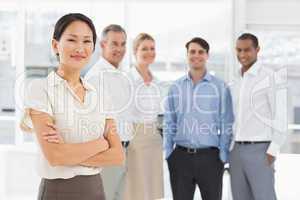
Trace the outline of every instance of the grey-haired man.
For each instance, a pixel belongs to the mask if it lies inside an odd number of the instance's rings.
[[[120,64],[126,52],[126,40],[127,36],[125,30],[120,25],[112,24],[103,29],[100,40],[101,56],[97,63],[92,66],[86,73],[85,78],[87,80],[96,87],[99,92],[100,98],[100,104],[102,97],[110,96],[114,106],[113,110],[109,111],[111,113],[116,117],[117,127],[125,153],[130,140],[132,139],[132,124],[126,121],[126,110],[130,103],[131,91],[130,82]],[[126,164],[121,167],[111,167],[111,166],[104,168],[101,173],[103,180],[107,200],[120,200],[122,199],[125,177]]]

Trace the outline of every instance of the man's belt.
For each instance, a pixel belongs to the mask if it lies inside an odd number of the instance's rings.
[[[122,146],[125,148],[127,148],[128,147],[130,142],[128,141],[121,141]]]
[[[270,143],[270,141],[235,141],[235,143],[244,145],[251,144],[259,144],[266,143]]]
[[[209,149],[209,151],[212,150],[218,150],[218,148],[217,147],[213,147],[197,148],[189,148],[178,145],[176,145],[176,148],[184,151],[188,153],[194,154],[196,153],[207,152]]]

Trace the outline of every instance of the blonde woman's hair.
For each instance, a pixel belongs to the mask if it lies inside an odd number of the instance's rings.
[[[150,40],[154,42],[155,42],[154,38],[150,35],[146,33],[141,33],[137,35],[133,42],[133,51],[135,55],[136,53],[136,52],[139,46],[142,42],[146,40]]]

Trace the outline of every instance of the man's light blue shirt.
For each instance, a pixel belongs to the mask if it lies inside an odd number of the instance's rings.
[[[164,146],[166,153],[166,159],[171,154],[176,144],[182,146],[189,148],[195,148],[216,147],[220,149],[220,158],[224,163],[228,161],[229,147],[232,136],[232,126],[234,118],[233,116],[232,101],[230,91],[225,82],[207,73],[206,73],[202,80],[194,84],[189,74],[177,80],[170,88],[167,98],[164,119]]]

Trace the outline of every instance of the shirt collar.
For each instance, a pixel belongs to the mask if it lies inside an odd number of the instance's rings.
[[[200,81],[207,81],[207,82],[211,81],[212,77],[212,75],[206,71],[204,76],[202,80]],[[192,81],[192,79],[190,75],[190,72],[189,72],[185,75],[184,80],[187,80]]]
[[[260,70],[262,65],[257,61],[250,67],[251,68],[244,73],[245,74],[249,74],[255,76],[257,75]],[[238,70],[238,73],[241,77],[241,69],[243,68],[241,68]]]
[[[47,78],[47,81],[50,86],[56,86],[62,84],[63,84],[67,81],[66,80],[59,76],[56,72],[56,70],[51,71]],[[83,87],[87,90],[97,91],[95,89],[95,88],[84,79],[81,77],[80,76],[81,83],[82,81]]]
[[[107,61],[105,58],[101,57],[97,63],[97,64],[94,65],[101,67],[100,68],[100,69],[115,70],[121,70],[121,65],[117,68]]]

